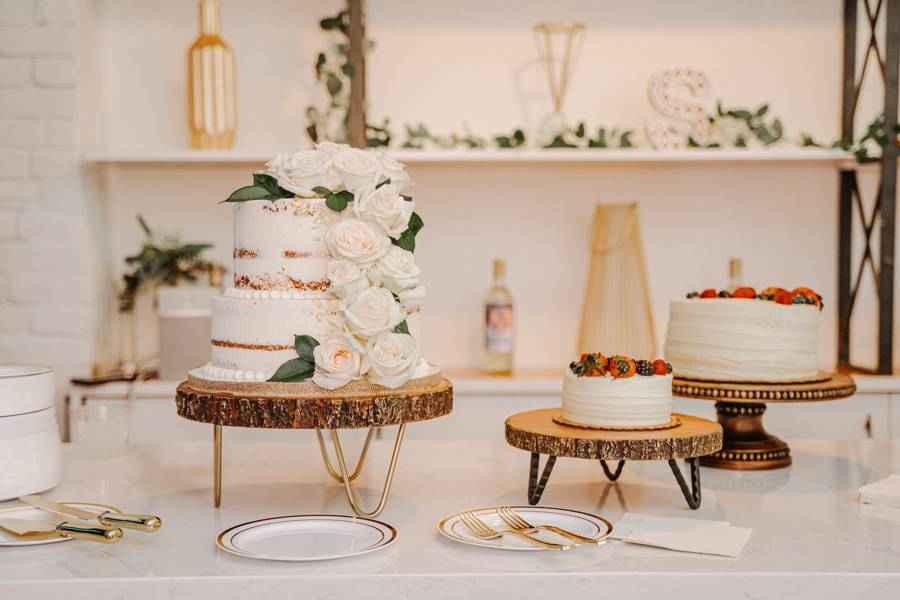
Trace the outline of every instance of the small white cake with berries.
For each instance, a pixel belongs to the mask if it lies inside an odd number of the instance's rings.
[[[665,426],[671,422],[672,396],[672,367],[662,359],[651,361],[633,359],[625,356],[617,355],[607,358],[601,354],[590,353],[581,355],[579,360],[571,363],[564,376],[562,399],[562,419],[568,423],[597,428],[620,428],[635,429]]]

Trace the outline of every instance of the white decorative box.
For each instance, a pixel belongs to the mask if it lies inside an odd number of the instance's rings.
[[[55,400],[55,389],[54,374],[51,368],[34,366],[0,366],[0,475],[0,501],[28,494],[42,492],[54,487],[59,483],[61,472],[61,456],[60,441],[54,406]]]

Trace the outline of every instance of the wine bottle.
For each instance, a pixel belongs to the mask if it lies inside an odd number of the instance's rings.
[[[506,286],[506,265],[503,260],[495,259],[493,267],[493,284],[486,297],[485,304],[484,357],[484,372],[491,374],[511,374],[513,366],[513,350],[514,336],[513,303],[511,294]]]

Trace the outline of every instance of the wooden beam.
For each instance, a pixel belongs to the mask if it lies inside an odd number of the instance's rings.
[[[348,58],[353,70],[350,88],[350,100],[348,120],[349,140],[351,145],[360,148],[366,148],[365,89],[366,85],[365,70],[365,34],[363,0],[348,0],[348,12],[349,16],[348,37],[349,41]]]

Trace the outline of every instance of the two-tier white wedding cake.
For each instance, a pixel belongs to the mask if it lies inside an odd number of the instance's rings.
[[[423,225],[412,199],[404,193],[411,182],[403,165],[385,154],[322,142],[314,149],[281,154],[268,163],[265,171],[254,175],[254,184],[238,190],[228,198],[234,209],[234,284],[212,302],[212,360],[192,375],[212,380],[294,382],[310,380],[329,390],[357,381],[394,388],[414,379],[438,373],[421,356],[417,339],[419,303],[425,292],[414,257],[416,235]]]

